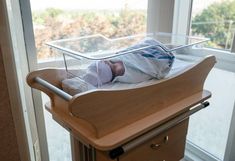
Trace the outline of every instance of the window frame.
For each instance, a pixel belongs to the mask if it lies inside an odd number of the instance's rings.
[[[191,21],[191,16],[193,0],[175,0],[174,16],[173,31],[178,34],[181,34],[188,35],[189,33]],[[195,50],[195,52],[191,55],[198,56],[205,56],[209,53],[216,56],[217,62],[216,67],[227,71],[234,72],[235,74],[235,67],[234,69],[235,59],[235,36],[234,34],[231,51],[227,51],[223,50],[208,48],[198,49],[199,51]],[[232,118],[231,116],[231,121],[229,130],[227,142],[224,156],[223,160],[225,161],[229,161],[234,159],[235,157],[235,105],[234,103]],[[187,141],[186,144],[186,159],[190,160],[195,160],[196,157],[198,161],[199,160],[202,159],[210,161],[214,161],[219,160],[219,159],[199,148]],[[182,28],[182,24],[186,25],[187,23],[187,28],[179,31],[180,30],[177,29]],[[183,13],[187,12],[187,10],[189,15],[185,17],[186,16],[178,16],[181,15],[186,15]]]
[[[4,27],[6,28],[7,32],[5,32],[3,37],[9,37],[9,41],[5,40],[4,46],[10,51],[7,56],[3,58],[5,66],[7,79],[9,83],[8,86],[10,98],[10,101],[13,107],[13,117],[16,129],[17,135],[17,139],[19,147],[21,160],[25,160],[38,161],[42,160],[49,161],[47,146],[44,121],[39,117],[43,112],[42,104],[38,98],[40,98],[40,93],[33,90],[27,85],[26,80],[27,74],[31,71],[36,68],[36,63],[32,57],[36,56],[34,39],[33,32],[30,4],[29,0],[11,0],[7,1],[0,1],[4,4],[0,6],[6,14],[0,16],[6,19],[6,23]],[[20,131],[21,133],[17,132]]]
[[[23,33],[25,45],[26,53],[25,52],[28,62],[28,72],[33,71],[38,68],[37,59],[36,48],[35,43],[33,27],[32,16],[31,11],[30,0],[19,0],[20,9],[22,22]],[[36,158],[43,161],[49,161],[49,154],[47,141],[46,134],[46,128],[44,118],[44,114],[42,100],[41,92],[38,91],[34,89],[31,89],[31,94],[33,101],[34,113],[37,126],[37,134],[35,135],[39,136],[34,140],[34,143],[38,143],[40,156],[35,155],[35,159]],[[35,148],[34,151],[36,151]]]
[[[19,4],[16,0],[15,2],[11,1],[0,1],[0,36],[0,42],[2,49],[3,55],[3,61],[5,69],[6,79],[8,83],[7,86],[9,93],[11,109],[15,128],[18,147],[19,152],[21,160],[30,161],[35,161],[35,158],[33,148],[33,134],[31,130],[36,128],[36,124],[33,117],[29,117],[30,113],[32,114],[32,110],[27,109],[28,105],[32,103],[30,99],[32,95],[29,93],[29,89],[25,88],[26,83],[23,79],[27,71],[27,59],[21,59],[25,54],[24,45],[21,45],[24,43],[22,35],[22,29],[20,24],[21,18],[19,10]],[[14,14],[16,21],[12,27],[11,20]],[[24,96],[29,95],[27,102]],[[22,51],[22,57],[19,56]],[[16,69],[20,67],[20,71]],[[10,5],[14,3],[14,6]],[[31,120],[31,123],[28,121]]]

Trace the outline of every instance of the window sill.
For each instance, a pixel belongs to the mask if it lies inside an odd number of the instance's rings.
[[[187,140],[186,144],[185,155],[184,160],[187,161],[206,161],[204,160],[209,161],[220,161],[220,159],[215,157],[215,156],[212,155],[207,152],[194,144],[188,140]]]

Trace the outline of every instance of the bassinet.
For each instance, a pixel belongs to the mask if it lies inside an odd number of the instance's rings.
[[[122,161],[171,160],[180,160],[184,155],[185,142],[187,133],[188,119],[190,115],[209,105],[206,100],[211,97],[211,93],[203,88],[204,82],[208,74],[214,65],[216,61],[214,56],[208,56],[185,70],[178,73],[172,76],[158,81],[147,86],[142,86],[130,89],[97,89],[77,94],[72,96],[64,92],[61,88],[61,81],[66,78],[71,77],[71,73],[64,69],[45,69],[32,72],[27,76],[27,81],[30,86],[44,92],[49,96],[51,101],[46,104],[47,110],[52,114],[53,118],[57,122],[71,133],[73,137],[73,145],[75,152],[74,156],[76,161],[109,161],[113,159],[118,159]]]

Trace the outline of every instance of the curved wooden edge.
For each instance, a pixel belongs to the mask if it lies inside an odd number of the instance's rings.
[[[145,117],[153,113],[169,106],[183,99],[203,90],[204,82],[208,74],[214,65],[216,61],[215,56],[207,56],[201,61],[190,68],[172,77],[158,81],[157,83],[150,86],[125,90],[98,90],[75,95],[69,105],[69,109],[73,116],[78,117],[85,120],[91,124],[96,127],[98,136],[96,137],[102,137],[125,126]]]
[[[31,87],[35,87],[35,80],[34,82],[35,77],[39,77],[43,79],[44,79],[52,84],[57,87],[61,88],[61,81],[67,77],[68,77],[68,74],[65,69],[55,69],[49,68],[47,69],[42,69],[35,71],[29,73],[26,78],[27,82]]]
[[[55,69],[49,68],[47,69],[43,69],[35,71],[32,72],[28,74],[26,79],[29,86],[33,88],[37,89],[43,92],[49,96],[51,104],[46,103],[46,108],[53,116],[56,121],[62,125],[65,125],[59,120],[63,120],[63,115],[60,115],[61,118],[57,117],[55,110],[56,111],[60,111],[60,112],[57,113],[68,114],[66,115],[71,116],[68,120],[73,119],[82,127],[87,127],[82,129],[82,131],[86,131],[86,135],[88,133],[87,131],[93,132],[91,133],[96,136],[97,135],[96,131],[97,131],[93,125],[88,123],[84,120],[77,118],[72,117],[72,116],[70,112],[68,107],[71,100],[67,101],[63,99],[51,91],[42,86],[36,82],[35,81],[35,77],[39,77],[45,80],[51,84],[61,89],[61,81],[67,78],[69,78],[73,76],[64,69]]]
[[[54,102],[53,98],[55,97],[55,93],[47,89],[36,82],[35,83],[35,78],[38,77],[39,77],[45,80],[51,84],[61,89],[61,81],[66,78],[68,77],[68,73],[63,69],[42,69],[40,70],[34,71],[29,73],[26,78],[26,80],[29,86],[33,88],[37,89],[43,92],[49,96],[52,102]]]

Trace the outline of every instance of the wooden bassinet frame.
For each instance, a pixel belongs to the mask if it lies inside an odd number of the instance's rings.
[[[207,56],[201,61],[189,68],[169,78],[160,80],[155,84],[138,88],[123,90],[100,90],[100,89],[89,91],[71,96],[61,90],[61,81],[70,76],[65,70],[59,69],[45,69],[32,72],[27,76],[27,83],[33,88],[39,89],[48,95],[51,101],[45,105],[49,112],[51,112],[54,119],[73,134],[74,137],[78,138],[88,145],[100,150],[107,151],[114,149],[122,145],[171,120],[190,110],[194,106],[202,103],[211,96],[210,92],[203,89],[204,82],[208,74],[214,65],[216,61],[214,56]]]

